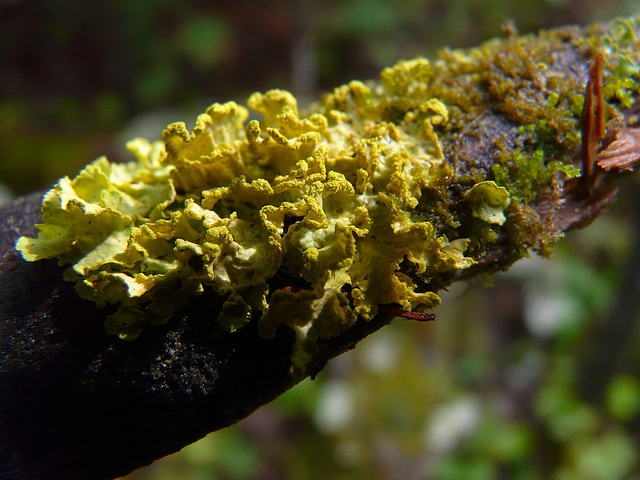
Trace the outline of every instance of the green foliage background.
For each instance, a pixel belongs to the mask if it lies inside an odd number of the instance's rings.
[[[458,285],[445,295],[434,325],[398,321],[362,342],[355,350],[333,360],[314,382],[309,379],[234,427],[215,433],[177,453],[129,475],[127,479],[439,479],[443,480],[526,479],[640,479],[640,318],[639,189],[637,177],[625,180],[617,206],[592,226],[561,241],[553,260],[529,259],[491,280],[490,290],[481,284]],[[15,195],[46,189],[62,175],[72,174],[101,153],[119,161],[127,158],[123,142],[139,134],[155,140],[168,122],[193,119],[212,102],[234,99],[244,102],[251,92],[282,86],[307,99],[349,80],[375,78],[382,67],[419,55],[434,56],[439,46],[470,46],[501,33],[503,19],[512,17],[521,33],[568,23],[584,24],[634,12],[640,5],[639,1],[543,0],[340,0],[317,2],[310,0],[175,2],[160,0],[73,2],[15,0],[0,4],[0,184]]]

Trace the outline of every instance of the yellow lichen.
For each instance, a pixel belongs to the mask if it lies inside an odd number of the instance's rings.
[[[402,62],[383,71],[379,82],[353,82],[335,89],[305,114],[300,114],[295,97],[281,89],[251,95],[247,105],[263,118],[249,121],[249,109],[232,102],[210,106],[190,133],[182,122],[169,125],[157,144],[138,139],[128,145],[137,161],[117,166],[102,158],[87,166],[74,180],[64,178],[45,196],[38,238],[21,238],[16,245],[27,261],[54,257],[71,266],[65,274],[82,297],[118,308],[107,320],[108,332],[133,340],[146,326],[165,322],[196,295],[207,292],[220,300],[211,309],[223,328],[232,333],[250,321],[258,321],[261,335],[272,336],[281,324],[293,329],[297,339],[291,359],[300,372],[311,359],[318,340],[338,335],[359,319],[371,320],[382,305],[395,304],[406,310],[423,310],[439,304],[436,292],[458,272],[472,266],[487,243],[500,240],[500,229],[508,226],[511,198],[530,201],[556,171],[569,171],[562,161],[576,148],[580,86],[574,75],[566,79],[550,66],[555,36],[493,42],[467,52],[444,52],[437,63],[421,58]],[[501,123],[513,125],[509,138],[498,143],[491,161],[473,158],[460,165],[444,152],[465,135],[486,135],[478,122],[498,111]],[[624,102],[635,84],[621,78],[621,71],[637,70],[633,50],[615,46],[606,73],[617,89],[606,95]],[[587,50],[583,42],[555,42],[562,49]],[[557,38],[573,38],[570,30]],[[520,171],[534,172],[523,180]]]

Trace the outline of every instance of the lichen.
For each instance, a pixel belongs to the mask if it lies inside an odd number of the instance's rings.
[[[116,308],[106,321],[107,331],[128,340],[136,338],[146,325],[164,324],[194,297],[208,291],[221,299],[222,307],[214,311],[221,326],[231,333],[256,320],[261,334],[270,338],[282,324],[296,332],[292,362],[299,373],[312,360],[318,339],[335,337],[360,319],[371,320],[382,305],[395,304],[406,310],[423,311],[439,304],[437,290],[474,265],[491,243],[513,242],[514,260],[528,249],[525,232],[532,229],[533,217],[522,208],[550,185],[552,176],[577,173],[569,162],[579,142],[578,124],[585,72],[566,73],[566,64],[586,65],[593,48],[607,48],[607,99],[612,117],[638,90],[638,82],[627,77],[638,72],[636,38],[617,25],[609,38],[593,31],[566,29],[534,37],[493,41],[468,51],[445,51],[435,63],[419,57],[384,70],[378,82],[352,82],[338,88],[300,115],[295,97],[281,89],[251,95],[247,106],[263,117],[248,122],[249,109],[232,102],[210,106],[190,133],[182,122],[167,126],[159,143],[137,138],[127,145],[137,159],[125,165],[109,163],[103,156],[85,168],[75,179],[63,178],[44,198],[38,238],[20,238],[16,247],[27,261],[53,257],[70,266],[65,274],[83,298]],[[488,136],[482,118],[498,114],[509,130],[494,140],[486,158],[467,159],[461,152],[465,138]]]
[[[506,220],[504,212],[511,202],[510,195],[506,188],[498,186],[494,181],[485,181],[476,184],[469,190],[465,193],[465,199],[471,203],[473,215],[489,223],[503,225]]]

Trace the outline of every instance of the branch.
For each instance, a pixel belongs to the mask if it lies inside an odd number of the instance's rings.
[[[146,329],[139,339],[129,343],[107,334],[103,326],[112,309],[98,309],[94,303],[79,298],[71,283],[63,281],[63,270],[53,259],[27,263],[14,248],[18,236],[36,236],[36,224],[41,222],[41,195],[31,195],[0,208],[0,344],[0,477],[20,479],[107,479],[120,476],[175,451],[217,429],[231,425],[277,397],[303,378],[292,375],[291,348],[296,340],[292,329],[280,328],[272,340],[261,337],[255,319],[231,335],[216,322],[224,301],[212,292],[195,298],[166,324]],[[465,125],[458,124],[440,136],[445,157],[456,169],[446,190],[452,211],[465,209],[464,195],[478,179],[493,179],[506,170],[529,181],[527,188],[513,182],[514,201],[507,211],[507,221],[492,241],[480,240],[474,248],[474,266],[435,277],[430,285],[433,292],[457,281],[506,269],[533,247],[545,252],[567,229],[585,227],[608,207],[617,192],[610,180],[638,165],[637,149],[624,140],[637,139],[632,108],[618,108],[620,101],[609,99],[608,108],[620,113],[608,122],[609,138],[592,150],[588,174],[571,179],[558,171],[536,180],[531,173],[514,171],[523,165],[513,162],[514,151],[531,147],[527,142],[543,140],[522,134],[524,112],[509,110],[510,92],[504,92],[485,79],[496,77],[490,71],[483,81],[471,76],[461,82],[477,82],[477,92],[457,99],[442,92],[459,112],[470,111]],[[563,29],[553,33],[555,53],[547,58],[544,71],[569,79],[582,90],[564,94],[580,96],[589,76],[590,48],[620,24],[605,28]],[[360,340],[390,322],[403,309],[389,305],[368,322],[361,318],[336,336],[318,339],[317,351],[304,375],[316,375],[328,360],[354,347]],[[528,37],[524,40],[506,39],[498,46],[484,46],[474,52],[504,59],[538,37]],[[525,100],[548,94],[547,86],[539,85],[541,64],[530,58],[528,83],[520,85]],[[448,80],[452,84],[464,77],[464,67]],[[504,70],[510,66],[493,62],[486,67]],[[579,164],[579,148],[568,156]],[[603,90],[592,86],[587,88],[587,96]],[[590,108],[590,115],[600,115],[604,108]],[[280,283],[296,285],[297,278],[284,279]],[[454,54],[445,52],[442,57],[453,62]]]

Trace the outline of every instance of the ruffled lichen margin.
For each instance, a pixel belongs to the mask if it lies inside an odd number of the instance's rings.
[[[284,324],[297,333],[291,360],[296,370],[302,372],[315,353],[317,340],[335,337],[360,319],[371,320],[382,306],[394,305],[408,311],[422,312],[439,305],[438,291],[459,278],[472,276],[476,263],[487,265],[487,253],[499,243],[508,254],[492,268],[503,269],[535,247],[548,254],[558,234],[545,234],[544,220],[530,207],[542,196],[552,196],[558,181],[581,173],[572,163],[580,142],[579,127],[588,62],[598,50],[604,57],[604,95],[611,124],[636,98],[639,88],[638,19],[616,21],[606,33],[599,26],[588,29],[566,28],[532,36],[493,40],[471,50],[442,51],[438,60],[414,59],[384,70],[377,81],[355,82],[339,87],[300,114],[295,97],[282,89],[251,95],[247,105],[263,119],[248,121],[249,109],[232,102],[210,106],[190,133],[182,122],[169,125],[158,143],[136,138],[127,145],[137,158],[129,164],[113,164],[103,157],[90,164],[74,179],[64,178],[44,197],[38,238],[20,238],[16,246],[28,262],[51,257],[68,266],[64,278],[75,283],[80,296],[115,310],[106,321],[107,332],[134,340],[146,326],[165,323],[194,297],[206,292],[221,299],[222,306],[211,313],[229,334],[256,320],[261,334],[270,338]],[[490,130],[505,129],[488,152],[464,148],[470,138],[481,137]],[[502,121],[483,122],[489,112]],[[583,65],[566,72],[566,64]]]

